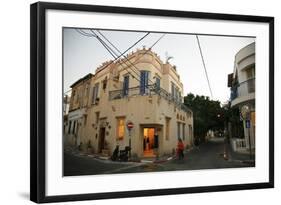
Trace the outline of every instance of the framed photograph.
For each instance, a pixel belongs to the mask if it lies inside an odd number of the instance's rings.
[[[36,203],[162,195],[267,188],[274,188],[274,17],[208,13],[105,6],[39,2],[31,5],[31,86],[31,107],[30,199]]]

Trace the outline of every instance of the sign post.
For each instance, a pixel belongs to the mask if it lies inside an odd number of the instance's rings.
[[[129,149],[130,147],[129,154],[129,158],[131,158],[131,131],[134,126],[133,122],[129,121],[127,123],[127,128],[129,132]]]
[[[250,120],[248,118],[246,121],[246,128],[250,128]]]
[[[251,143],[250,128],[251,125],[250,124],[249,113],[250,115],[250,109],[248,105],[244,105],[243,107],[242,105],[241,112],[242,116],[244,121],[245,121],[245,128],[247,129],[248,135],[249,146],[250,154],[250,161],[252,158],[252,150]]]

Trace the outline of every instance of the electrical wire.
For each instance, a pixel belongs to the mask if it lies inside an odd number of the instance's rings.
[[[127,68],[128,68],[136,74],[138,78],[137,78],[129,72],[132,76],[132,77],[136,79],[140,82],[140,74],[135,70],[129,67],[125,60],[124,64],[126,64]],[[93,30],[90,30],[101,43],[106,44]],[[118,56],[116,52],[111,48],[107,45],[109,49],[113,53],[117,56]],[[124,68],[123,64],[121,61],[120,65]],[[117,57],[112,56],[115,58],[115,61]],[[126,69],[125,67],[126,71],[129,71]],[[116,48],[115,45],[114,47]]]
[[[108,38],[99,31],[97,30],[98,33],[112,46],[120,53],[122,52],[117,48],[116,47]],[[138,71],[140,70],[137,66],[130,61],[131,60],[126,57],[128,56],[123,55],[123,56],[131,65],[132,66]],[[144,55],[154,46],[163,38],[165,34],[161,36],[143,55],[142,53],[142,57]],[[153,85],[154,82],[152,80],[148,79]],[[98,34],[93,33],[96,35]],[[137,61],[139,59],[138,57]],[[136,63],[136,60],[135,61]]]
[[[115,60],[115,61],[117,60],[117,56],[118,56],[114,50],[102,40],[99,36],[94,33],[95,32],[91,30],[95,36],[93,37],[96,37],[99,42],[105,47]],[[123,67],[126,66],[122,64],[124,63],[120,63],[120,64],[123,68],[124,69],[134,78],[138,81],[140,82],[140,79],[137,78],[138,76],[140,78],[140,75],[134,70],[133,70],[125,63],[127,67]],[[127,69],[131,69],[137,76],[137,77],[135,77],[132,73],[127,70]]]
[[[130,49],[139,42],[146,37],[149,33],[144,36],[138,41],[135,43],[124,52],[123,53],[107,39],[104,35],[99,32],[108,42],[111,46],[112,46],[120,53],[122,54],[118,55],[117,55],[115,51],[111,48],[91,29],[88,29],[93,33],[91,34],[90,34],[86,32],[81,29],[80,30],[76,29],[80,34],[85,36],[88,37],[94,37],[98,39],[99,41],[113,57],[115,60],[115,61],[122,56],[126,58],[129,63],[139,71],[139,69],[125,56],[124,55],[125,52]],[[149,51],[151,50],[151,48],[155,46],[165,35],[164,33],[159,39],[151,45],[149,49],[136,59],[135,62],[138,60]],[[125,68],[128,72],[133,77],[139,81],[141,81],[131,74],[127,69],[128,68],[134,72],[139,78],[141,76],[133,69],[127,65],[126,61],[124,62],[127,66],[127,68]],[[123,64],[120,65],[123,67]],[[109,64],[105,66],[109,66]],[[113,63],[112,61],[110,64]],[[149,80],[153,83],[150,79]]]
[[[209,79],[205,63],[204,58],[203,56],[201,47],[198,35],[196,35],[196,37],[200,53],[204,69],[206,78],[207,80],[208,85],[209,89],[212,99],[213,99],[213,95],[212,90],[211,88]]]
[[[116,53],[98,36],[91,30],[89,30],[93,33],[91,34],[87,33],[81,30],[76,29],[80,34],[85,36],[88,37],[95,37],[103,46],[110,54],[114,59],[115,61],[118,60],[118,57]],[[136,78],[132,73],[128,71],[126,67],[125,66],[125,69],[123,64],[120,65],[129,73],[132,77],[140,82],[140,79]],[[140,76],[137,74],[136,72],[137,76]],[[120,55],[119,59],[121,57]],[[108,66],[107,64],[106,68]]]
[[[123,52],[118,56],[117,55],[117,59],[118,59],[123,56],[123,55],[137,44],[151,33],[149,32],[137,41],[131,46]],[[104,69],[114,63],[116,61],[113,61],[111,62],[104,67]]]

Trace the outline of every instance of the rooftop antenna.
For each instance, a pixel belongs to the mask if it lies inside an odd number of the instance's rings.
[[[169,63],[169,60],[173,59],[174,57],[169,55],[167,51],[165,52],[166,62],[167,63]]]

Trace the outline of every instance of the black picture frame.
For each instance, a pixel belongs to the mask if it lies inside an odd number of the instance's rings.
[[[30,199],[35,202],[40,203],[85,200],[91,200],[117,198],[161,195],[180,194],[204,192],[239,190],[251,189],[270,188],[274,188],[274,18],[262,16],[236,15],[212,13],[194,12],[166,10],[104,6],[75,4],[55,3],[39,2],[31,5],[30,10]],[[45,65],[46,61],[45,57],[46,17],[46,12],[48,9],[70,11],[77,11],[126,14],[137,15],[145,15],[165,17],[176,17],[185,18],[241,21],[265,23],[269,25],[269,94],[269,163],[269,181],[260,183],[236,184],[213,186],[177,188],[150,190],[115,192],[82,194],[51,196],[46,196],[46,162],[45,158],[46,134],[45,120],[46,112],[46,96],[45,98],[46,82],[45,78],[46,70]]]

